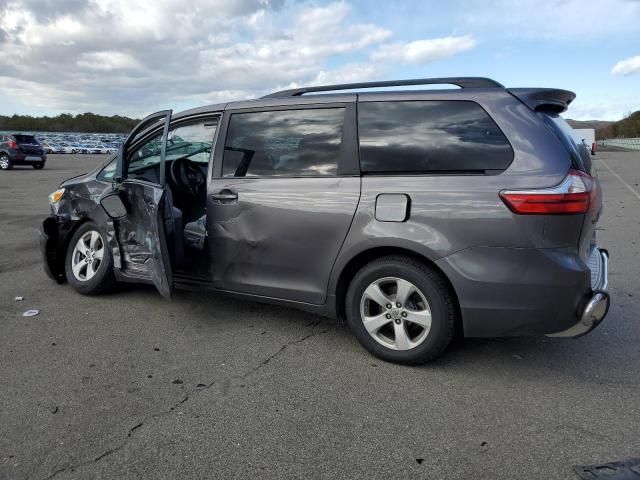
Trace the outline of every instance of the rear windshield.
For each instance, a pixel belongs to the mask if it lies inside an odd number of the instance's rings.
[[[17,143],[22,144],[26,144],[39,145],[39,144],[37,140],[34,136],[30,135],[26,135],[16,134],[17,135],[13,135],[16,140]]]
[[[576,169],[591,174],[591,156],[588,147],[582,142],[576,142],[572,127],[557,113],[547,112],[539,112],[545,122],[550,128],[565,147],[570,156],[571,162],[571,168]]]

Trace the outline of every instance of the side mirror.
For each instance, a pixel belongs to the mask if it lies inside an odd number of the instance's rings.
[[[102,207],[110,218],[115,219],[122,218],[126,216],[128,212],[126,207],[120,196],[117,192],[113,192],[104,196],[100,199],[100,203]]]

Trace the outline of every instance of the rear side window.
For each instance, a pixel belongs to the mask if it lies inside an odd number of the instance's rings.
[[[269,111],[265,112],[239,113],[231,115],[223,156],[223,176],[329,176],[337,174],[342,138],[345,108],[316,108],[314,109]]]
[[[390,102],[364,102],[358,104],[358,116],[361,169],[363,173],[494,173],[506,169],[513,160],[513,151],[505,136],[485,111],[473,101],[396,101]]]
[[[572,127],[559,114],[552,112],[540,112],[540,114],[547,125],[553,132],[563,145],[567,151],[571,160],[571,168],[579,170],[591,174],[591,157],[589,149],[583,142],[576,142]]]

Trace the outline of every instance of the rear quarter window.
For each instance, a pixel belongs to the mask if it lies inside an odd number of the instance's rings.
[[[384,102],[363,102],[358,104],[358,129],[359,133],[361,172],[366,173],[498,173],[509,167],[513,159],[513,151],[504,134],[481,106],[472,101],[388,101]]]
[[[552,112],[540,112],[542,119],[564,146],[570,158],[571,168],[579,170],[591,174],[591,156],[588,147],[581,142],[576,142],[572,127],[559,114]]]

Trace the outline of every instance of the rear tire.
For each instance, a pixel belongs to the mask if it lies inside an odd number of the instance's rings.
[[[435,359],[445,351],[454,336],[458,313],[455,298],[448,284],[439,272],[409,257],[401,256],[388,256],[376,260],[363,267],[352,280],[349,286],[346,299],[346,316],[349,327],[360,343],[372,354],[386,361],[410,365],[422,364]]]
[[[10,170],[13,168],[13,164],[10,158],[6,153],[2,153],[1,155],[0,153],[0,169],[3,170]]]
[[[101,294],[112,290],[116,282],[113,270],[113,257],[108,243],[106,234],[93,222],[86,222],[79,227],[72,237],[69,243],[65,260],[65,272],[67,280],[79,293],[89,295]]]
[[[40,163],[37,163],[32,165],[34,169],[38,169],[37,170],[45,168],[44,167],[44,162]]]

